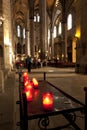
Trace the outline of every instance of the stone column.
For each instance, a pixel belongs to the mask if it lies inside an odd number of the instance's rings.
[[[63,39],[62,46],[62,57],[65,62],[67,62],[67,24],[68,23],[64,22],[62,24],[62,34],[63,38],[62,41]]]
[[[35,53],[35,49],[34,38],[34,0],[29,0],[29,20],[30,24],[29,22],[30,34],[30,53],[31,57],[34,57]]]
[[[32,19],[30,19],[30,51],[31,57],[34,57],[35,53],[35,49],[34,40],[34,20]]]
[[[11,9],[11,4],[10,0],[3,0],[3,13],[5,20],[4,19],[3,29],[4,35],[3,33],[4,37],[4,64],[5,68],[6,68],[10,69],[12,66],[12,58],[13,54],[11,53],[13,53],[12,46],[12,21],[11,23],[12,17],[11,18],[12,14]]]
[[[67,4],[66,0],[61,0],[60,3],[61,1],[62,9],[62,42],[63,40],[62,45],[62,57],[64,62],[68,61],[67,60]]]
[[[40,20],[41,26],[40,33],[41,31],[40,35],[41,39],[40,40],[41,54],[41,58],[44,59],[45,59],[45,55],[46,51],[45,48],[46,50],[46,35],[47,37],[46,32],[46,0],[40,0]]]
[[[53,43],[54,43],[53,33],[52,24],[52,19],[51,21],[50,34],[50,58],[52,59],[54,55],[54,47]]]

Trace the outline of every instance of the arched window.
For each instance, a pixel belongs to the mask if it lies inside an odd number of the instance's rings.
[[[34,22],[40,22],[40,16],[37,12],[36,16],[34,16]]]
[[[40,22],[40,17],[38,13],[37,16],[37,22]]]
[[[59,36],[62,32],[62,26],[60,21],[58,30]]]
[[[23,37],[25,40],[25,28],[23,28]]]
[[[67,28],[69,31],[72,27],[72,14],[69,14],[67,20]]]
[[[36,22],[36,16],[34,16],[34,22]]]
[[[55,39],[57,35],[57,30],[56,26],[54,26],[54,30],[53,35]]]
[[[50,29],[48,29],[48,45],[50,42]]]
[[[21,35],[21,29],[19,25],[17,27],[17,36],[20,37]]]

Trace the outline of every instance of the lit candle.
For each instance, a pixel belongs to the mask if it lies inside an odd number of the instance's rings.
[[[44,110],[52,110],[53,108],[53,94],[50,92],[45,92],[47,93],[43,93],[42,97],[42,101]]]
[[[30,84],[30,82],[28,78],[24,83],[24,86],[26,86]]]
[[[37,82],[36,78],[33,78],[32,80],[34,88],[38,88],[38,80]]]
[[[32,90],[33,88],[31,83],[27,84],[25,87],[24,85],[24,90],[25,92],[29,90]]]
[[[32,101],[33,95],[32,94],[32,90],[29,90],[25,92],[26,94],[27,101]]]
[[[23,72],[23,82],[24,82],[29,79],[28,74],[26,71],[24,74]]]

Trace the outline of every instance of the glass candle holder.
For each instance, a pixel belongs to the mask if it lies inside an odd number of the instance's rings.
[[[32,79],[33,85],[34,88],[38,88],[38,82],[36,78],[34,78]]]
[[[23,72],[23,82],[24,82],[29,79],[28,74],[26,71],[24,74]]]
[[[33,93],[32,90],[29,90],[24,93],[26,93],[26,97],[28,102],[31,101],[32,101],[33,97]]]
[[[24,87],[24,91],[27,92],[28,90],[32,90],[33,88],[31,83],[30,83],[25,86]]]
[[[24,86],[26,86],[30,84],[30,82],[28,78],[24,83]]]
[[[51,92],[47,92],[43,93],[42,97],[42,101],[43,109],[46,110],[53,110],[53,103],[54,105],[53,97],[53,93]]]

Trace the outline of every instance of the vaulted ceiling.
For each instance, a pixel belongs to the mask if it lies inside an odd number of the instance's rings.
[[[35,10],[39,10],[39,4],[40,0],[12,0],[14,1],[13,4],[14,10],[14,14],[16,22],[24,23],[27,18],[29,7],[33,12],[33,8],[35,12]],[[55,13],[56,15],[56,10],[58,14],[58,10],[61,10],[61,6],[62,7],[66,5],[66,8],[67,6],[69,10],[70,6],[73,2],[74,1],[76,0],[46,0],[47,6],[47,11],[49,16],[52,17],[52,14],[54,12],[53,16]],[[30,7],[30,3],[33,3],[32,7],[31,5]]]

